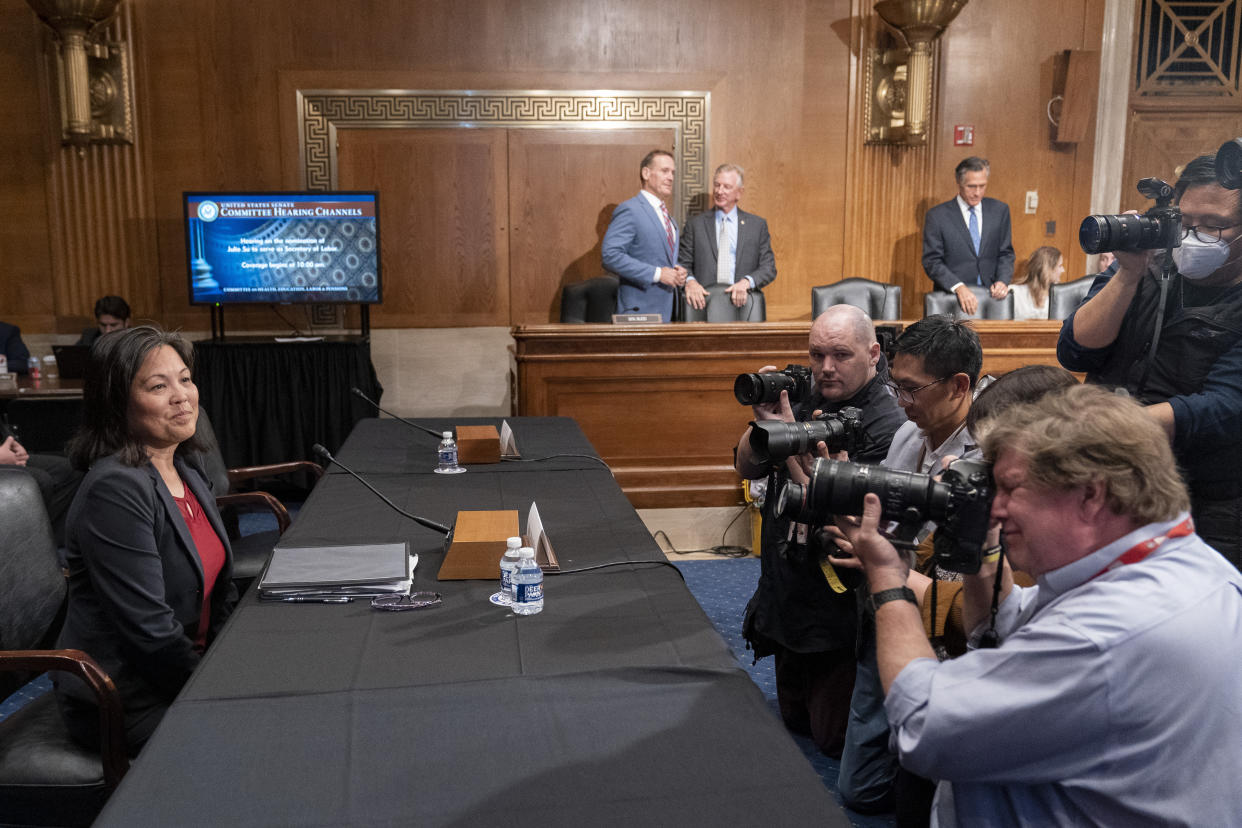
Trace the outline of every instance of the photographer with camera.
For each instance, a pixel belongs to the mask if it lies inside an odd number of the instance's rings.
[[[745,479],[768,479],[762,514],[761,577],[744,615],[743,633],[757,660],[774,654],[778,701],[784,722],[792,730],[810,735],[824,754],[840,756],[846,727],[855,666],[856,610],[854,593],[844,581],[861,580],[851,572],[839,577],[827,561],[827,550],[817,543],[807,526],[776,516],[777,493],[788,479],[806,481],[803,461],[809,462],[818,445],[808,445],[806,453],[779,461],[759,453],[751,441],[754,426],[743,435],[736,450],[735,468]],[[787,380],[767,365],[760,374],[739,376],[739,398],[756,400],[753,410],[756,423],[812,423],[816,410],[832,415],[852,407],[860,412],[863,439],[852,455],[875,462],[886,455],[891,437],[905,418],[886,386],[881,353],[870,318],[859,308],[837,304],[820,315],[812,324],[809,337],[810,377],[793,383],[794,394],[782,389],[775,400],[756,389],[754,397],[741,393],[744,384],[756,380]]]
[[[1026,589],[982,572],[965,577],[966,614],[975,646],[989,628],[994,589],[999,602],[993,623],[1000,644],[940,663],[928,643],[919,611],[907,586],[907,558],[879,533],[881,500],[867,493],[861,523],[844,527],[871,589],[877,625],[878,663],[894,748],[905,768],[940,781],[932,814],[935,825],[1229,825],[1242,813],[1242,719],[1236,702],[1242,681],[1242,577],[1196,535],[1188,515],[1189,499],[1163,432],[1138,404],[1096,387],[1076,386],[1012,408],[990,422],[981,444],[996,483],[990,518],[1000,526],[1013,566],[1037,577],[1037,585]]]
[[[1086,218],[1079,236],[1089,253],[1115,249],[1119,267],[1114,275],[1100,274],[1084,302],[1062,325],[1057,357],[1068,370],[1088,372],[1088,382],[1121,387],[1147,406],[1146,411],[1164,430],[1189,486],[1196,530],[1236,566],[1242,566],[1242,364],[1242,202],[1236,189],[1237,177],[1223,176],[1215,155],[1205,155],[1188,163],[1173,190],[1156,178],[1140,181],[1139,190],[1159,201],[1146,215],[1096,216]],[[1222,148],[1222,159],[1228,159],[1229,144]]]
[[[891,388],[909,420],[898,430],[882,465],[891,470],[925,474],[939,472],[945,457],[976,458],[980,454],[966,425],[982,363],[982,349],[976,332],[965,323],[939,314],[925,318],[906,328],[894,343],[891,370]],[[838,787],[847,806],[865,812],[885,810],[896,802],[901,822],[903,813],[910,813],[916,823],[927,799],[918,792],[927,784],[900,774],[897,758],[888,747],[888,727],[876,662],[874,614],[864,605],[859,632],[857,676],[850,704],[851,710]],[[930,530],[930,525],[914,541],[922,540]]]

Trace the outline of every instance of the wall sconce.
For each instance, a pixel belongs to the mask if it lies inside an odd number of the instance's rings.
[[[120,0],[26,0],[40,19],[53,30],[57,44],[55,65],[63,143],[83,148],[91,143],[132,143],[134,135],[130,69],[125,42],[101,42],[95,39],[96,32],[114,15]]]
[[[885,23],[898,32],[907,44],[906,48],[884,50],[873,47],[869,49],[865,85],[867,92],[865,112],[866,144],[926,144],[930,118],[933,71],[931,45],[966,4],[968,0],[878,0],[873,9]]]

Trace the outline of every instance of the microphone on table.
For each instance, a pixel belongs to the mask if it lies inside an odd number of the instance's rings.
[[[385,503],[401,515],[423,526],[446,534],[446,540],[451,538],[453,530],[449,527],[431,520],[409,513],[397,506],[387,497],[380,492],[360,475],[335,459],[327,449],[320,444],[316,443],[312,447],[313,452],[326,461],[325,467],[334,463],[365,486],[376,495]]]
[[[357,386],[350,388],[351,393],[355,396],[365,401],[381,412],[400,421],[410,427],[429,434],[439,440],[442,438],[442,433],[426,427],[417,424],[390,412],[383,408],[375,401],[366,396]]]

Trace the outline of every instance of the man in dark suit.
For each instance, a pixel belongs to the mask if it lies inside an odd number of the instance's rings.
[[[976,285],[988,287],[992,298],[1001,299],[1007,295],[1013,271],[1014,255],[1011,240],[1011,222],[1007,204],[984,196],[989,176],[988,160],[971,156],[959,163],[955,170],[959,193],[954,199],[935,206],[927,212],[924,223],[922,264],[925,272],[939,290],[955,293],[963,311],[970,315],[977,311],[977,299],[967,286]]]
[[[776,268],[766,221],[759,216],[740,210],[737,206],[744,190],[744,170],[737,165],[725,164],[716,169],[713,180],[713,194],[714,210],[695,215],[685,224],[679,249],[678,264],[690,271],[685,284],[686,301],[693,309],[704,309],[707,298],[706,287],[719,283],[727,284],[732,303],[737,307],[745,306],[750,290],[758,290],[776,278]]]
[[[128,304],[121,296],[107,295],[96,301],[94,308],[94,315],[97,321],[97,325],[85,329],[78,341],[77,345],[90,346],[103,334],[129,327],[131,310]]]
[[[677,231],[665,203],[672,195],[676,164],[671,154],[663,150],[652,150],[640,164],[641,189],[639,194],[617,206],[602,243],[602,265],[620,278],[617,302],[617,313],[659,313],[665,322],[671,321],[675,291],[686,283],[686,270],[676,264]]]

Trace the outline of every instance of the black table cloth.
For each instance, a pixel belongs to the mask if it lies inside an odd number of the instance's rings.
[[[454,477],[421,473],[368,475],[373,484],[403,507],[449,524],[459,509],[527,508],[535,499],[565,571],[618,561],[624,565],[546,577],[544,612],[522,618],[487,601],[499,581],[436,581],[444,552],[441,536],[395,513],[348,475],[329,474],[318,485],[281,543],[290,546],[403,539],[421,556],[414,587],[443,593],[441,608],[403,613],[375,612],[365,600],[342,605],[263,603],[250,591],[95,824],[102,826],[161,825],[655,825],[849,825],[845,817],[670,566],[606,469],[513,470],[484,466]],[[351,441],[341,453],[348,464],[383,466],[383,455],[411,447],[420,437],[407,428],[382,449]],[[571,420],[552,422],[566,444],[585,440]]]

